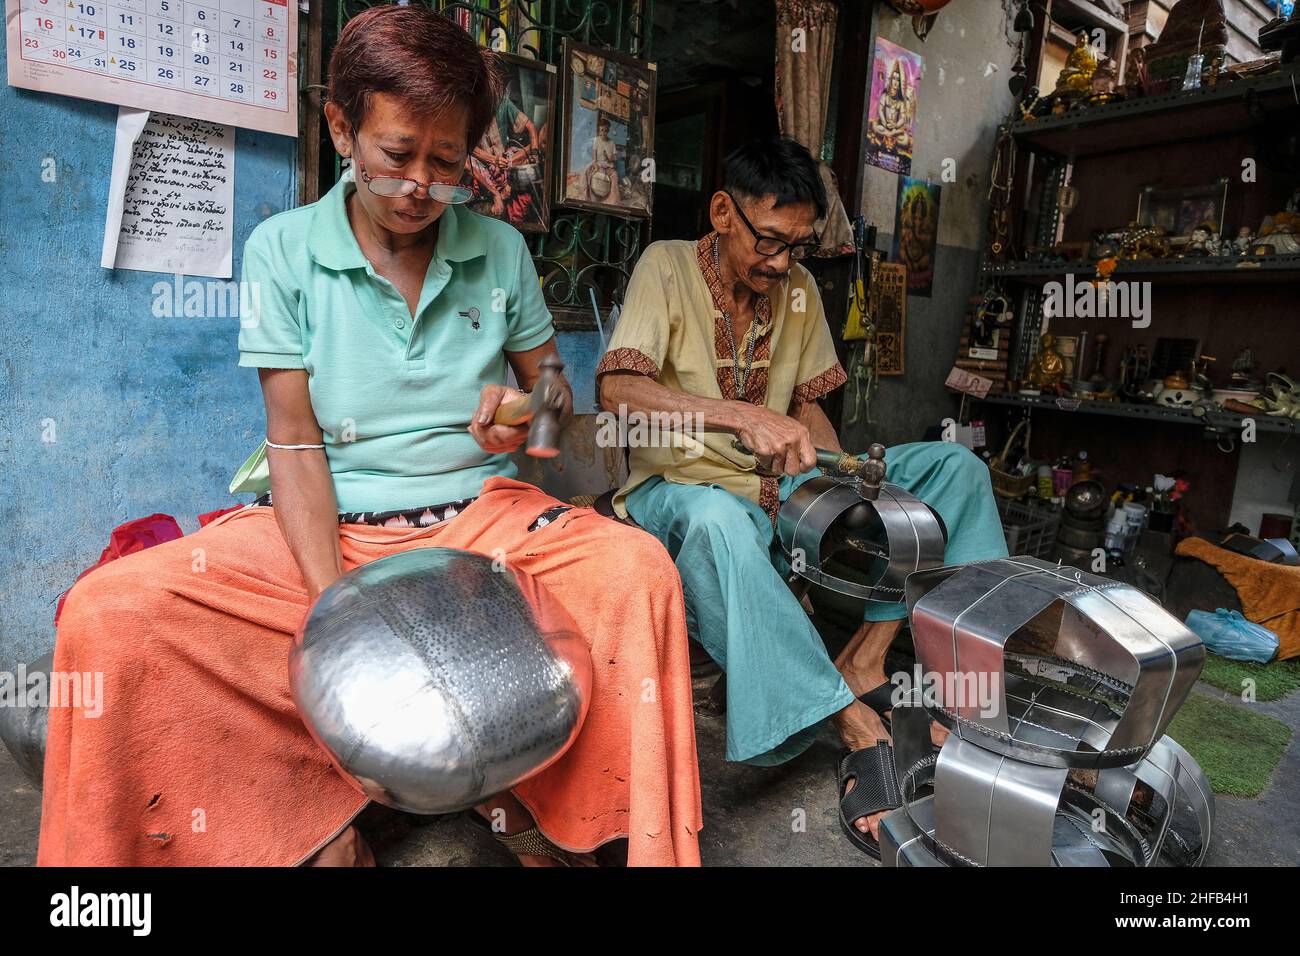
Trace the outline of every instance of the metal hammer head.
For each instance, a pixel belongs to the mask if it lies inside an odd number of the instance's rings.
[[[554,355],[541,359],[542,374],[532,392],[533,410],[526,447],[527,455],[540,458],[552,458],[558,456],[558,445],[561,428],[560,420],[566,395],[561,376],[565,363]]]
[[[881,488],[886,476],[885,447],[879,443],[873,443],[868,450],[868,457],[861,463],[858,473],[861,480],[859,491],[863,498],[870,500],[876,500],[879,496]]]
[[[561,376],[565,364],[557,356],[551,355],[540,360],[541,374],[531,393],[498,407],[494,420],[496,424],[515,426],[529,423],[526,451],[531,457],[550,458],[558,456],[558,443],[561,426],[560,418],[563,412],[567,395]]]

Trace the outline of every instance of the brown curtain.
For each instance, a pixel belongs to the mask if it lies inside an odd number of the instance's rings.
[[[820,256],[835,256],[853,251],[851,226],[829,166],[820,161],[828,108],[836,25],[838,10],[833,0],[776,0],[776,68],[775,72],[776,106],[781,132],[805,146],[818,161],[828,197],[828,214],[819,227],[821,238]]]

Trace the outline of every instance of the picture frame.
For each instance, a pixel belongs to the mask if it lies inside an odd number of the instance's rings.
[[[900,376],[904,374],[905,345],[908,286],[907,267],[899,263],[880,262],[873,270],[868,306],[870,314],[875,318],[876,330],[877,372],[879,376]]]
[[[552,135],[556,117],[556,66],[523,56],[498,53],[505,80],[505,91],[496,115],[469,158],[466,176],[474,195],[467,205],[475,212],[509,222],[523,233],[544,233],[549,230],[554,160]]]
[[[1143,188],[1139,196],[1136,221],[1141,226],[1162,228],[1169,237],[1189,236],[1197,226],[1206,221],[1214,223],[1216,232],[1222,233],[1229,179],[1223,177],[1213,182],[1202,186],[1183,188],[1162,188],[1152,185]]]
[[[626,218],[649,218],[652,214],[654,175],[654,129],[657,71],[655,64],[606,49],[594,47],[566,38],[563,43],[559,75],[561,128],[556,166],[554,205],[585,210]]]

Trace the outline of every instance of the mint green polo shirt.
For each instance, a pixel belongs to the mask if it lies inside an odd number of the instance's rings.
[[[506,383],[506,352],[530,351],[555,334],[532,261],[521,234],[507,223],[476,214],[464,206],[448,206],[441,217],[436,250],[425,277],[414,318],[396,287],[374,271],[357,243],[346,214],[345,197],[355,188],[350,171],[318,202],[270,217],[254,229],[245,244],[242,273],[251,314],[241,317],[239,366],[307,370],[312,407],[322,431],[339,511],[381,511],[414,508],[477,496],[486,478],[518,474],[509,456],[482,451],[467,430],[484,385]],[[264,444],[244,463],[231,486],[231,491],[269,491]]]

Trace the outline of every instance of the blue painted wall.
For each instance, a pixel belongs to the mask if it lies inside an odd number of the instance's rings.
[[[174,515],[187,533],[198,528],[197,514],[249,500],[226,492],[231,475],[263,435],[264,413],[256,373],[237,367],[238,317],[171,318],[155,315],[155,283],[174,284],[172,275],[101,269],[99,265],[117,112],[117,107],[5,87],[0,87],[0,329],[4,369],[0,382],[0,671],[38,656],[53,646],[55,602],[82,570],[96,562],[116,524],[157,512]],[[234,276],[240,275],[242,244],[258,221],[296,204],[296,146],[292,139],[238,129],[236,135]],[[558,494],[601,492],[615,483],[609,463],[582,437],[595,429],[586,421],[574,429],[575,460],[529,477]],[[580,413],[592,411],[594,368],[601,351],[596,333],[563,334],[560,341]],[[53,159],[54,183],[41,178],[47,159]]]
[[[232,473],[261,435],[264,420],[256,373],[236,368],[238,318],[159,318],[152,309],[154,284],[171,276],[101,269],[99,264],[117,113],[117,107],[0,86],[0,337],[4,376],[0,377],[0,670],[37,656],[53,645],[52,617],[58,596],[82,570],[96,561],[114,525],[159,511],[174,515],[187,532],[197,528],[196,514],[235,503],[226,490]],[[293,139],[239,129],[236,138],[235,193],[235,274],[244,240],[259,220],[294,205],[296,148]],[[57,181],[42,181],[45,159],[53,158]]]

